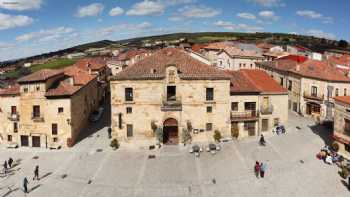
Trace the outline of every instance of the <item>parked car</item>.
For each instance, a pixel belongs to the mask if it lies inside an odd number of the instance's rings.
[[[279,125],[273,128],[273,133],[279,134],[283,133],[282,134],[286,132],[285,127],[283,125]]]
[[[95,109],[90,116],[89,120],[92,122],[96,122],[101,119],[102,115],[103,115],[104,109],[103,107],[99,107],[96,111]]]

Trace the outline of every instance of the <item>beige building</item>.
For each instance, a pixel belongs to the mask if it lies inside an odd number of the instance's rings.
[[[338,142],[339,146],[339,150],[338,152],[347,158],[350,159],[350,96],[340,96],[334,98],[335,102],[334,124],[334,129],[333,138]]]
[[[0,131],[2,142],[9,145],[14,145],[34,147],[43,147],[47,148],[54,147],[70,147],[75,143],[79,134],[86,125],[91,111],[97,107],[98,103],[98,96],[96,91],[99,87],[97,80],[97,76],[89,74],[87,71],[80,69],[75,66],[71,66],[61,70],[53,70],[45,69],[21,78],[17,81],[17,85],[0,90],[0,118],[1,124]]]
[[[257,136],[257,135],[270,133],[275,126],[286,123],[288,119],[288,92],[277,83],[264,71],[251,69],[242,69],[238,71],[226,71],[231,77],[231,86],[230,90],[231,94],[230,98],[231,106],[231,129],[232,135],[237,137],[240,139],[249,136]]]
[[[214,66],[215,64],[218,68],[223,69],[235,70],[244,69],[255,69],[255,62],[260,62],[264,60],[264,58],[262,55],[255,51],[251,51],[235,48],[237,47],[226,47],[226,48],[219,52],[218,52]]]
[[[276,60],[271,62],[263,62],[257,63],[257,68],[264,70],[282,86],[288,89],[289,95],[289,109],[290,109],[303,115],[313,117],[317,122],[329,121],[333,121],[334,107],[334,96],[345,96],[349,94],[350,84],[350,79],[348,74],[343,72],[327,61],[308,60],[302,63],[290,60]]]
[[[192,130],[191,134],[194,141],[213,141],[213,135],[215,130],[220,131],[223,136],[230,136],[230,77],[223,72],[199,61],[193,58],[185,51],[173,48],[158,50],[156,53],[127,68],[115,76],[111,78],[111,99],[112,123],[113,135],[120,140],[128,142],[151,143],[156,142],[156,136],[152,129],[152,123],[163,129],[163,139],[162,143],[169,144],[177,144],[182,142],[183,129],[187,129]]]

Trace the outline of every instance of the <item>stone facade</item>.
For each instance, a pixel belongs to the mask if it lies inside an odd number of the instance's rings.
[[[232,57],[227,54],[228,53],[222,52],[220,53],[218,53],[215,61],[215,65],[219,68],[224,69],[234,70],[245,69],[255,69],[255,63],[258,62],[263,61],[263,57],[259,58],[255,57],[244,56],[238,57]]]
[[[179,142],[181,142],[182,130],[187,127],[188,122],[192,123],[193,130],[198,130],[198,134],[193,134],[193,141],[213,141],[213,134],[215,130],[220,131],[223,136],[230,136],[230,103],[229,96],[230,80],[184,80],[179,78],[176,66],[169,66],[166,70],[166,78],[159,80],[131,80],[111,81],[112,128],[114,136],[123,141],[138,141],[155,142],[156,139],[151,128],[152,121],[161,127],[167,119],[172,118],[176,120],[178,125],[178,134]],[[177,107],[171,107],[167,108],[167,86],[176,86],[176,97]],[[133,101],[125,101],[125,88],[132,88],[133,94]],[[206,88],[213,88],[214,92],[214,100],[206,101]],[[128,136],[127,127],[132,125],[132,135]],[[127,113],[127,108],[131,108],[132,112]],[[207,123],[211,123],[211,128],[208,129]],[[211,110],[207,109],[208,106]]]
[[[350,103],[338,100],[340,101],[335,102],[334,124],[334,134],[333,132],[334,139],[338,142],[339,146],[339,150],[338,152],[347,158],[350,159],[350,111]]]

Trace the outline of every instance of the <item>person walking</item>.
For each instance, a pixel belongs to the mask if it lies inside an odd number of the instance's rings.
[[[260,165],[258,161],[257,160],[254,168],[254,169],[256,177],[259,178],[260,169]]]
[[[4,173],[6,176],[7,173],[8,165],[6,159],[3,165],[4,169]]]
[[[350,175],[348,178],[348,188],[350,191]]]
[[[267,168],[267,164],[265,163],[261,163],[260,170],[260,175],[263,179],[264,178]]]
[[[108,132],[108,138],[111,139],[112,138],[112,134],[111,136],[112,130],[110,126],[107,130]]]
[[[29,182],[25,176],[23,180],[23,185],[24,193],[28,193],[28,186]]]
[[[9,168],[12,168],[13,159],[10,157],[8,161]]]
[[[261,134],[259,142],[260,142],[260,145],[265,146],[265,144],[266,142],[264,137],[263,134]]]
[[[39,179],[39,166],[38,165],[35,167],[33,180],[37,179],[38,181]]]

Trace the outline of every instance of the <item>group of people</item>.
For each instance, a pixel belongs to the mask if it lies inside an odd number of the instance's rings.
[[[264,178],[267,168],[267,164],[265,163],[261,163],[263,162],[256,161],[256,163],[254,167],[255,174],[257,178],[262,177],[260,178]]]
[[[342,156],[337,153],[338,152],[331,150],[328,146],[324,146],[326,147],[322,148],[320,152],[316,155],[318,159],[322,160],[326,163],[332,165],[330,164],[341,162],[343,160]]]
[[[8,158],[8,162],[6,159],[3,165],[3,167],[4,171],[3,169],[5,176],[7,174],[9,169],[12,168],[13,160],[10,156],[9,160]]]

